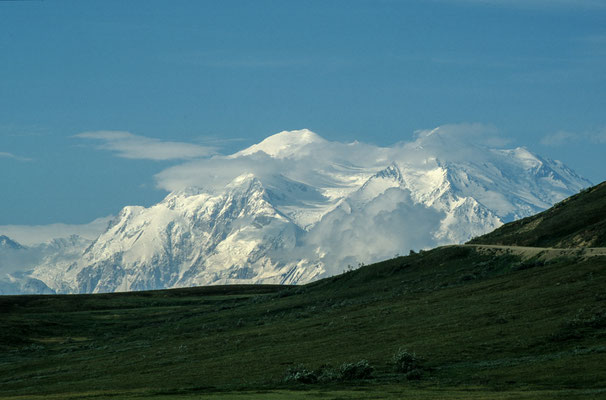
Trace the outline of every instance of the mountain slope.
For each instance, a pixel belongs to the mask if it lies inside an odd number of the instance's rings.
[[[507,224],[488,234],[473,239],[468,243],[475,244],[492,244],[525,246],[570,248],[575,247],[606,247],[606,181],[600,184],[589,188],[576,195],[566,199],[547,210],[536,215]]]

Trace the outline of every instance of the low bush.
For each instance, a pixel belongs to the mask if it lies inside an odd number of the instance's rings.
[[[412,353],[404,349],[399,349],[394,355],[392,359],[394,366],[395,371],[398,372],[407,374],[413,371],[422,371],[422,367],[420,359],[416,355],[415,353]],[[411,377],[419,373],[415,372]]]
[[[320,366],[316,372],[318,379],[318,381],[323,383],[332,382],[340,380],[340,374],[335,368],[327,364],[323,364],[325,365]]]
[[[367,360],[362,360],[355,363],[343,363],[338,369],[326,364],[321,366],[316,370],[308,369],[305,365],[300,364],[289,367],[284,378],[284,382],[289,383],[296,383],[311,384],[319,382],[325,383],[339,381],[347,381],[367,379],[372,378],[373,367],[369,364]]]
[[[299,383],[310,384],[315,383],[319,380],[315,372],[307,369],[303,364],[299,364],[289,367],[287,371],[284,378],[284,382],[291,383]]]
[[[373,368],[368,362],[367,360],[362,360],[356,363],[343,363],[339,369],[340,380],[352,380],[367,379],[372,376]]]

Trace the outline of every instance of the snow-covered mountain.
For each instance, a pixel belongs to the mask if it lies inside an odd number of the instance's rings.
[[[309,130],[281,132],[235,154],[190,162],[167,170],[157,176],[160,185],[174,190],[161,202],[149,208],[134,206],[125,207],[110,223],[106,231],[90,244],[73,238],[53,261],[47,251],[44,261],[35,266],[27,276],[40,281],[55,292],[104,292],[234,283],[301,283],[342,272],[347,267],[391,257],[397,253],[449,243],[459,243],[494,229],[503,223],[540,211],[591,184],[559,162],[542,158],[523,148],[504,149],[476,137],[461,140],[460,132],[443,127],[418,133],[416,140],[385,148],[355,142],[347,144],[327,141]]]
[[[77,235],[72,235],[68,237],[54,239],[31,246],[25,246],[5,236],[0,236],[0,294],[47,294],[59,292],[69,292],[73,290],[63,284],[61,271],[78,261],[86,248],[90,245],[91,241]],[[38,271],[37,275],[34,270]]]
[[[0,251],[5,250],[16,250],[21,249],[24,247],[22,245],[5,235],[0,235]]]

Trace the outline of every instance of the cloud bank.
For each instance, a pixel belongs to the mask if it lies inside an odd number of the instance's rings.
[[[107,227],[109,222],[113,217],[109,216],[107,217],[99,218],[87,224],[64,224],[60,223],[54,224],[33,226],[25,225],[4,225],[0,226],[0,235],[4,235],[25,246],[30,246],[40,244],[56,238],[64,238],[73,235],[77,235],[89,240],[95,240]]]
[[[473,154],[477,160],[479,147],[502,147],[510,141],[498,135],[497,129],[492,126],[478,123],[447,124],[430,130],[417,130],[412,140],[403,140],[389,147],[383,147],[354,141],[350,143],[327,141],[307,130],[285,131],[269,137],[260,143],[231,155],[218,155],[208,158],[189,161],[163,170],[155,176],[157,187],[169,191],[176,191],[191,187],[198,187],[211,192],[221,190],[236,177],[245,173],[251,173],[263,180],[270,181],[272,175],[281,174],[296,181],[322,187],[348,185],[349,180],[365,179],[395,160],[405,163],[420,164],[430,157],[452,161],[465,160]],[[299,143],[291,137],[306,132],[316,135],[312,139]]]
[[[77,138],[98,140],[102,142],[97,148],[115,152],[119,157],[131,159],[143,159],[159,161],[167,160],[190,159],[209,156],[215,152],[213,148],[190,143],[166,141],[133,134],[129,132],[121,131],[97,131],[93,132],[86,132],[75,135]]]
[[[393,257],[395,253],[406,254],[412,249],[418,250],[436,242],[433,236],[445,214],[434,209],[413,202],[409,191],[396,188],[391,188],[378,196],[362,208],[349,204],[340,206],[325,216],[307,235],[303,244],[303,254],[312,254],[319,251],[324,254],[323,261],[327,270],[326,277],[341,272],[349,265],[357,267],[358,263],[368,263],[375,262]]]

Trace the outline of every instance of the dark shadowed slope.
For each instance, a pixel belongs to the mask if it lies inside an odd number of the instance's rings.
[[[584,190],[578,194],[566,199],[549,209],[534,216],[522,219],[505,225],[490,233],[471,240],[469,244],[486,244],[501,245],[568,248],[579,247],[606,247],[606,181],[598,185]]]

